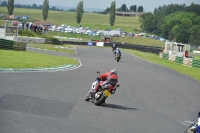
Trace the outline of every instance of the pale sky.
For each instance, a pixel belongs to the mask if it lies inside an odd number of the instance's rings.
[[[200,0],[115,0],[116,2],[116,8],[122,7],[121,6],[122,4],[126,4],[126,5],[129,9],[131,5],[143,6],[144,10],[144,12],[153,12],[155,8],[159,7],[157,6],[162,6],[165,4],[167,5],[172,3],[175,4],[184,4],[184,2],[187,6],[189,5],[193,2],[195,4],[200,4]],[[84,2],[84,7],[91,8],[105,9],[108,7],[110,7],[112,1],[115,1],[113,0],[83,0]],[[52,6],[57,6],[72,7],[76,7],[79,1],[83,1],[81,0],[49,0],[49,5]],[[28,0],[15,0],[15,3],[19,4],[23,4],[28,5],[35,3],[38,5],[42,5],[44,0],[32,0],[34,1]],[[5,0],[0,0],[0,2],[4,1]]]

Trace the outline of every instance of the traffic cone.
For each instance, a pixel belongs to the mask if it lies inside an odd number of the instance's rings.
[[[197,133],[200,133],[200,111],[198,114],[198,122]]]

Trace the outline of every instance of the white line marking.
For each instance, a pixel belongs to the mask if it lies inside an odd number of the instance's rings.
[[[188,121],[182,121],[184,122],[179,122],[182,124],[186,126],[190,126],[190,125],[195,123],[196,122]]]
[[[179,122],[182,124],[186,126],[190,126],[192,124],[187,124],[183,122]]]

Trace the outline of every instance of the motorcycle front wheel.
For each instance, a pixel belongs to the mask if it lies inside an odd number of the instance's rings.
[[[103,102],[104,104],[107,97],[103,95],[98,99],[95,99],[94,102],[95,105],[98,106],[100,106]]]

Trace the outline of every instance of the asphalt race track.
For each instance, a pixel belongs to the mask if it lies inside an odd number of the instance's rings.
[[[189,124],[197,121],[200,108],[200,82],[169,69],[143,60],[122,51],[122,59],[119,63],[114,60],[114,56],[110,48],[98,48],[86,47],[76,47],[77,54],[69,55],[62,53],[33,49],[29,48],[28,51],[32,51],[63,56],[68,56],[78,58],[81,62],[81,66],[76,69],[72,70],[52,72],[0,72],[0,133],[183,133]],[[119,78],[121,85],[118,89],[115,94],[108,98],[105,104],[99,107],[90,102],[86,102],[84,99],[92,84],[97,75],[96,71],[98,70],[102,73],[107,72],[113,68],[117,69]]]

